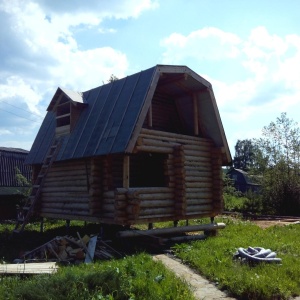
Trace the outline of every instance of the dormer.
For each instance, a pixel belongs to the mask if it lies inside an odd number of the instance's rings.
[[[58,88],[47,109],[47,111],[53,111],[56,115],[56,136],[59,136],[69,134],[73,130],[82,110],[87,106],[87,103],[84,103],[84,99],[81,93],[68,90],[62,88]]]

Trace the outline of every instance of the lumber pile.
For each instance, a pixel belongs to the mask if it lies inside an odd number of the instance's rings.
[[[99,259],[109,259],[115,257],[119,257],[122,255],[116,251],[106,242],[100,239],[96,236],[90,236],[86,235],[81,238],[77,232],[78,237],[67,236],[57,237],[42,245],[24,254],[21,261],[28,262],[44,261],[47,262],[51,261],[60,262],[77,263],[84,262],[89,263],[93,261],[94,258]]]

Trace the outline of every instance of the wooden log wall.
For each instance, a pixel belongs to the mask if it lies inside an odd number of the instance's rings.
[[[171,132],[183,132],[184,130],[178,114],[174,99],[171,98],[159,93],[157,90],[154,95],[152,100],[151,111],[150,113],[152,117],[152,121],[149,123],[149,119],[145,117],[145,121],[143,127],[149,127],[149,124],[153,129],[166,131]]]
[[[168,199],[169,210],[174,213],[170,219],[186,219],[198,217],[210,216],[214,216],[222,211],[222,184],[221,169],[222,163],[220,150],[215,147],[210,139],[202,138],[146,129],[142,129],[135,150],[137,152],[146,152],[163,153],[167,154],[167,158],[164,164],[164,173],[167,179],[167,187],[170,188],[169,193],[173,194],[173,198]],[[155,219],[157,217],[161,219],[168,216],[161,215],[150,209],[150,205],[155,206],[155,200],[150,204],[139,197],[140,203],[140,207],[148,207],[148,212],[151,212],[145,220],[151,221],[151,216]],[[135,217],[140,221],[143,215],[140,215]]]
[[[41,215],[46,217],[57,215],[72,219],[88,217],[90,216],[90,212],[89,201],[90,197],[89,192],[89,187],[90,161],[79,160],[75,161],[54,163],[50,168],[44,183],[39,204],[39,208]]]
[[[101,200],[102,200],[103,188],[103,178],[104,180],[103,171],[102,172],[104,163],[102,158],[97,158],[97,157],[91,159],[91,164],[89,180],[89,193],[90,199],[89,204],[90,214],[92,215],[96,215],[101,213],[103,204]]]

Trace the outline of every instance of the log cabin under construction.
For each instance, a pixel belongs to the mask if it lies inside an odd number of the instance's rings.
[[[185,220],[203,217],[213,217],[221,213],[223,208],[222,191],[222,166],[231,164],[231,156],[215,99],[211,84],[186,66],[157,65],[151,68],[82,93],[58,88],[50,103],[44,120],[34,142],[26,161],[33,167],[33,190],[28,210],[42,217],[71,220],[80,220],[111,224],[126,225],[167,221]]]

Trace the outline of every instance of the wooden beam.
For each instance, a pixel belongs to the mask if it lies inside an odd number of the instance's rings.
[[[152,102],[151,104],[148,111],[148,125],[151,129],[152,127]]]
[[[194,120],[194,135],[197,136],[199,135],[199,131],[198,116],[198,105],[197,96],[194,92],[193,97],[193,104]]]
[[[161,228],[149,230],[135,230],[119,231],[117,235],[122,238],[126,238],[139,236],[143,234],[146,235],[163,235],[173,233],[181,233],[199,231],[209,231],[226,228],[224,227],[227,226],[223,223],[219,223],[215,224],[205,224],[189,226],[184,226],[168,228]]]
[[[130,184],[129,180],[130,170],[130,159],[129,155],[125,155],[124,157],[123,164],[123,187],[125,188],[129,188],[129,184]]]

